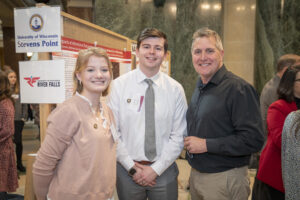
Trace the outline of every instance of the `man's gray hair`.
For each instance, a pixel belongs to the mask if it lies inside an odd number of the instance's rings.
[[[217,32],[206,27],[202,28],[201,28],[194,32],[193,37],[192,45],[191,50],[193,49],[194,43],[196,39],[204,37],[211,38],[209,37],[214,37],[216,41],[216,46],[218,50],[223,51],[223,48],[222,41],[218,33]]]

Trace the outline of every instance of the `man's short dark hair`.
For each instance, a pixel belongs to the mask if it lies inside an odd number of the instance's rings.
[[[286,54],[282,56],[281,56],[278,61],[277,66],[277,72],[278,72],[282,71],[285,67],[289,67],[293,65],[297,60],[300,60],[300,56],[293,54]]]
[[[290,103],[290,102],[294,101],[294,86],[297,73],[300,72],[300,62],[297,62],[297,63],[289,67],[288,68],[283,75],[280,81],[277,91],[279,99],[282,99]]]
[[[140,47],[141,42],[146,39],[152,37],[159,38],[163,38],[164,40],[164,52],[166,53],[168,49],[168,43],[166,34],[159,30],[155,28],[145,28],[139,35],[137,39],[137,49],[141,48]]]

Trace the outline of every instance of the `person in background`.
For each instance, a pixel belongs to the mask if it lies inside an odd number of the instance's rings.
[[[34,124],[37,125],[38,129],[38,133],[36,137],[36,138],[40,140],[40,113],[39,104],[30,104],[31,109],[33,110],[34,120]]]
[[[14,142],[16,146],[16,147],[17,169],[22,172],[25,172],[26,170],[22,163],[23,144],[22,139],[22,133],[24,126],[25,121],[27,117],[27,104],[21,104],[20,97],[20,92],[19,83],[16,74],[13,70],[9,70],[8,69],[7,74],[10,84],[12,92],[12,96],[14,100],[15,104],[15,114],[14,125],[15,129],[14,138]]]
[[[259,151],[263,144],[262,122],[259,107],[259,99],[255,90],[250,84],[227,70],[223,62],[224,51],[221,39],[217,32],[207,28],[201,28],[194,33],[191,50],[194,69],[199,75],[199,79],[187,111],[187,125],[188,137],[185,138],[184,145],[187,151],[187,159],[192,168],[190,178],[190,191],[192,200],[202,200],[206,199],[225,200],[247,200],[250,193],[250,186],[248,176],[248,167],[251,154]]]
[[[299,191],[300,185],[300,111],[296,111],[289,114],[286,119],[284,125],[282,133],[282,172],[283,182],[285,190],[285,200],[300,200],[300,189]]]
[[[6,72],[10,70],[12,70],[11,66],[7,65],[4,65],[3,67],[3,71]]]
[[[118,161],[117,168],[117,191],[120,200],[164,200],[178,200],[178,188],[177,177],[179,172],[175,161],[181,153],[183,146],[183,138],[186,134],[186,123],[185,116],[187,105],[184,91],[181,85],[166,74],[160,71],[160,66],[167,53],[168,44],[166,35],[162,32],[154,28],[145,28],[139,35],[137,41],[137,49],[136,53],[139,60],[139,64],[138,68],[123,75],[114,80],[112,84],[112,91],[109,97],[109,104],[114,114],[120,138],[118,145],[117,157]]]
[[[0,200],[7,200],[7,192],[15,192],[18,187],[18,180],[16,164],[15,157],[14,146],[12,138],[14,133],[14,110],[13,99],[11,98],[11,94],[10,85],[6,73],[0,70]]]
[[[278,100],[271,104],[268,110],[267,118],[268,136],[266,145],[262,151],[259,162],[259,167],[253,188],[252,197],[253,200],[284,200],[285,192],[282,179],[281,154],[282,136],[282,131],[285,120],[288,114],[300,108],[300,65],[294,65],[289,67],[283,75],[280,81],[277,92],[278,92]]]
[[[300,56],[293,54],[285,54],[279,58],[277,65],[277,72],[264,86],[260,96],[260,105],[262,120],[263,120],[264,140],[265,140],[264,145],[266,144],[267,136],[267,125],[266,121],[267,117],[267,112],[270,105],[278,99],[277,89],[281,78],[284,73],[288,67],[295,63],[296,61],[300,59]],[[256,152],[258,153],[253,154],[250,161],[250,168],[258,169],[260,154],[262,152]]]
[[[112,79],[112,66],[105,51],[100,48],[92,47],[87,49],[79,51],[73,78],[74,80],[74,96],[62,103],[52,111],[48,118],[48,127],[46,131],[46,136],[39,151],[33,166],[33,184],[35,193],[38,200],[104,200],[111,199],[113,195],[116,179],[116,147],[114,123],[113,114],[104,101],[100,101],[101,96],[106,96],[109,92],[109,86]]]
[[[34,118],[33,109],[32,109],[30,104],[27,104],[28,119],[28,121],[33,122]]]
[[[272,79],[269,80],[264,86],[260,96],[260,106],[263,123],[265,142],[267,138],[267,125],[266,121],[267,117],[267,112],[270,105],[278,99],[277,89],[281,78],[284,73],[288,67],[292,65],[298,60],[300,60],[300,56],[293,54],[285,54],[279,58],[277,65],[277,72]]]

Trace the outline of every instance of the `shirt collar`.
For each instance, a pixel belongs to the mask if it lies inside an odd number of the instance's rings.
[[[153,76],[149,78],[139,69],[139,67],[135,70],[137,70],[137,74],[136,79],[137,77],[137,83],[141,83],[146,81],[143,80],[147,79],[151,79],[152,80],[154,84],[159,85],[161,74],[160,70],[157,74],[156,74]]]
[[[82,95],[77,92],[76,91],[76,95],[81,98],[85,101],[88,102],[89,105],[92,111],[92,112],[97,120],[99,120],[97,116],[96,117],[96,112],[93,108],[92,106],[92,102],[86,97]],[[103,122],[102,125],[105,129],[107,126],[107,121],[105,117],[104,118],[104,114],[102,106],[99,100],[100,108],[99,107],[100,111],[100,116]]]
[[[200,77],[197,83],[197,87],[199,88],[202,87],[202,88],[206,85],[210,83],[212,83],[216,85],[217,85],[221,82],[227,71],[227,70],[224,64],[223,64],[221,68],[216,72],[208,83],[204,85]]]
[[[89,103],[90,107],[92,107],[92,104],[90,100],[86,97],[82,95],[77,92],[76,93],[77,97],[78,96],[84,100]]]
[[[275,78],[276,80],[280,80],[280,78],[276,73]]]

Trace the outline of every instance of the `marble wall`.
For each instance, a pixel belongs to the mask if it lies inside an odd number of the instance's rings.
[[[217,31],[223,40],[225,53],[224,62],[228,69],[246,80],[257,88],[258,92],[260,92],[265,82],[273,76],[277,60],[282,54],[289,53],[295,53],[300,55],[300,0],[165,0],[164,6],[160,7],[155,7],[152,0],[95,0],[94,19],[94,23],[108,29],[126,36],[132,39],[136,40],[137,36],[141,30],[147,27],[154,27],[160,29],[167,34],[171,53],[171,75],[182,84],[185,90],[188,102],[194,89],[197,77],[192,65],[190,50],[192,33],[199,28],[205,26]]]
[[[159,29],[166,33],[168,38],[169,48],[171,52],[171,76],[182,84],[185,90],[188,102],[194,89],[197,77],[192,64],[190,49],[192,35],[194,31],[201,27],[205,26],[218,31],[222,36],[223,30],[223,22],[222,18],[223,14],[221,0],[165,0],[165,3],[163,7],[155,7],[152,0],[113,0],[109,1],[103,0],[95,0],[95,16],[94,23],[108,29],[126,36],[132,39],[136,40],[137,37],[140,31],[147,27],[154,27]]]
[[[287,53],[292,53],[300,55],[300,0],[257,0],[256,29],[255,64],[255,85],[259,92],[265,83],[273,76],[276,70],[276,63],[280,56]]]
[[[252,84],[254,83],[254,63],[255,41],[255,16],[256,0],[224,0],[224,32],[223,43],[225,52],[224,57],[224,62],[228,70],[232,71],[237,75],[243,78],[247,81]]]
[[[192,94],[193,93],[198,76],[193,67],[191,55],[191,48],[192,36],[194,32],[198,29],[202,27],[208,27],[218,32],[222,38],[223,33],[222,6],[222,1],[218,0],[203,1],[189,0],[177,0],[176,34],[174,36],[174,47],[172,57],[172,76],[182,84],[185,90],[188,102],[189,102]]]

